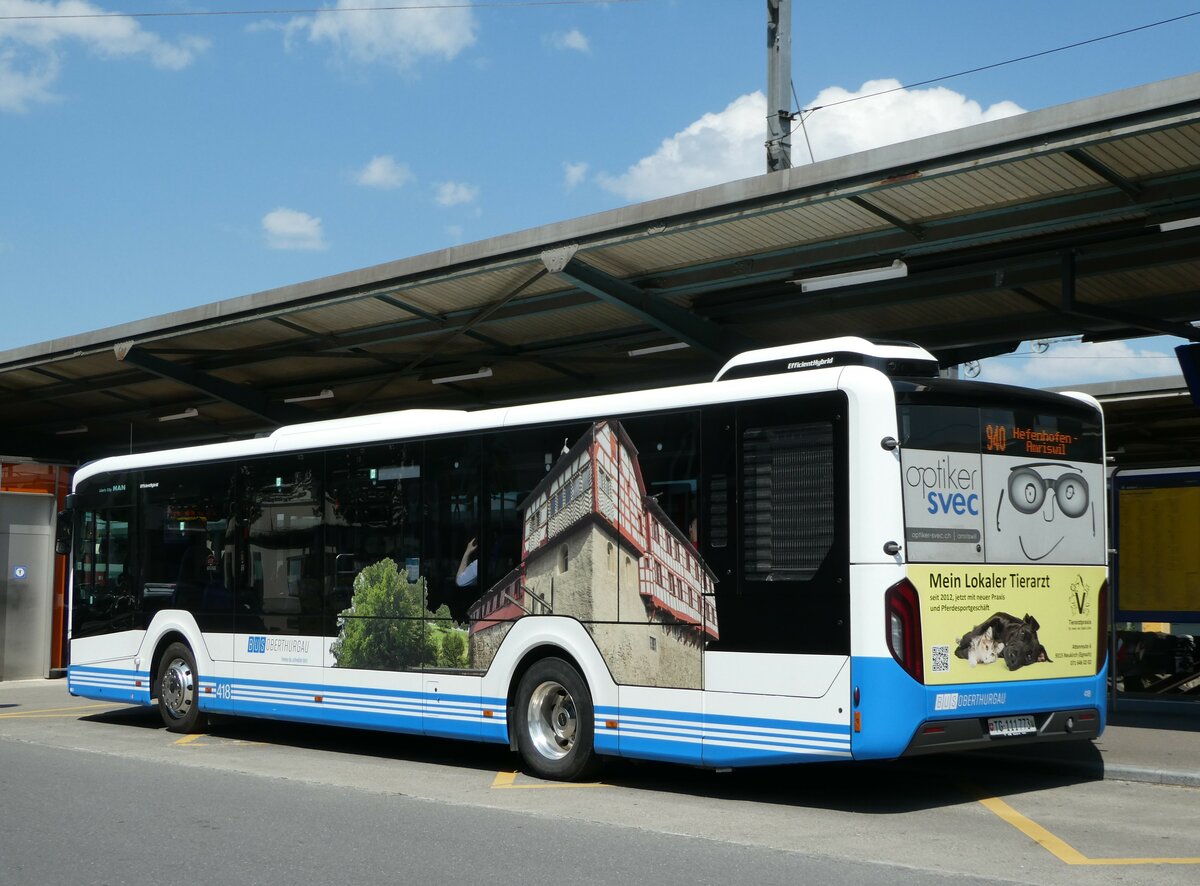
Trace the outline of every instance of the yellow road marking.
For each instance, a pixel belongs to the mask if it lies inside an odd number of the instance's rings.
[[[1071,865],[1102,866],[1161,864],[1180,865],[1200,864],[1200,858],[1174,858],[1160,857],[1138,858],[1089,858],[1040,825],[1018,812],[1001,799],[993,797],[979,797],[979,802],[986,808],[1036,842],[1064,863]]]
[[[206,742],[198,741],[203,738],[217,738],[223,744],[253,746],[261,746],[267,743],[242,739],[222,738],[205,733],[195,733],[186,735],[175,741],[174,744],[181,746],[202,747],[211,746]]]
[[[72,716],[76,713],[81,711],[99,709],[114,709],[128,707],[124,705],[102,704],[96,704],[18,712],[0,713],[0,719],[43,718],[66,717]]]
[[[1065,863],[1074,865],[1087,863],[1088,859],[1064,841],[1057,837],[1041,826],[1022,815],[1002,800],[992,797],[983,797],[978,800],[983,806],[1036,842]]]
[[[491,786],[492,789],[562,789],[608,787],[601,782],[588,783],[551,783],[517,784],[516,779],[518,774],[515,770],[498,772]]]

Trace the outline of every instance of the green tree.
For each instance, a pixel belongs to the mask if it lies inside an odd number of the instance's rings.
[[[468,668],[468,644],[466,631],[453,627],[438,630],[440,639],[438,653],[438,666],[448,668]]]
[[[425,630],[423,622],[428,615],[425,609],[425,582],[423,577],[414,583],[409,583],[392,559],[386,558],[365,568],[355,577],[350,608],[339,614],[339,636],[330,647],[338,667],[389,670],[405,670],[433,664],[437,661],[438,646],[431,632]]]

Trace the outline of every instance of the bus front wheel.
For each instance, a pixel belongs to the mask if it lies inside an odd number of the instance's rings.
[[[594,770],[597,762],[594,750],[594,711],[591,696],[585,680],[573,666],[558,658],[546,658],[537,662],[523,675],[518,686],[516,710],[517,747],[529,773],[542,778],[556,780],[572,780],[580,778]]]
[[[185,644],[176,642],[168,646],[160,659],[157,686],[158,708],[163,721],[169,731],[188,734],[202,731],[206,723],[206,717],[198,708],[199,678],[194,656],[190,648]]]

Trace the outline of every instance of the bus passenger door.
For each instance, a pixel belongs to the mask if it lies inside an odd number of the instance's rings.
[[[706,411],[704,434],[704,530],[701,549],[718,580],[715,589],[716,639],[708,641],[704,657],[704,764],[713,766],[849,757],[849,551],[846,400],[838,393],[765,399]]]

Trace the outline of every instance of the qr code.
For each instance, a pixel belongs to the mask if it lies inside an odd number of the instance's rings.
[[[949,672],[950,668],[949,645],[934,645],[932,648],[932,671],[935,673],[944,673]]]

